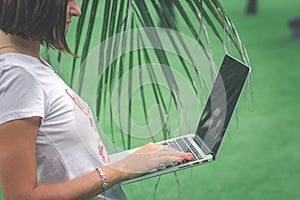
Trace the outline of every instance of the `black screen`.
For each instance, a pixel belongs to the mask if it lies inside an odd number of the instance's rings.
[[[221,67],[214,84],[200,120],[197,130],[197,134],[205,144],[213,155],[216,156],[220,146],[226,130],[235,108],[238,100],[246,81],[250,68],[233,58],[227,55],[226,55],[224,59]]]

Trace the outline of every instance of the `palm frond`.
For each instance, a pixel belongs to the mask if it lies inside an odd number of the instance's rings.
[[[219,63],[225,53],[230,53],[250,65],[248,55],[235,27],[218,0],[150,0],[146,1],[136,0],[85,1],[77,0],[81,3],[82,15],[78,21],[76,31],[69,30],[67,35],[73,35],[73,41],[68,41],[78,58],[71,59],[67,56],[46,49],[46,59],[59,69],[60,73],[69,85],[83,97],[91,107],[98,123],[98,129],[107,149],[111,153],[124,149],[129,149],[150,141],[154,142],[174,136],[194,132],[198,123],[199,114],[202,110],[215,77],[217,69],[215,63]],[[179,188],[179,199],[182,195],[179,177],[175,174],[177,184]],[[253,97],[251,84],[248,85],[250,103]],[[160,182],[160,181],[159,177],[154,189],[154,199]],[[70,65],[70,70],[66,69],[65,65]],[[250,76],[249,83],[253,80]]]
[[[159,139],[168,138],[174,135],[184,134],[195,129],[195,119],[190,119],[200,113],[217,70],[215,63],[219,62],[226,52],[240,57],[243,62],[249,64],[249,58],[235,27],[218,0],[189,0],[185,1],[175,0],[156,0],[142,1],[138,0],[110,1],[94,1],[82,1],[82,15],[78,22],[73,46],[75,53],[81,58],[72,60],[70,73],[70,84],[87,100],[94,111],[100,132],[112,145],[114,150],[131,148],[147,141],[155,141]],[[190,99],[195,99],[189,103],[197,103],[194,107],[190,105],[185,96],[187,91]],[[185,91],[183,85],[190,87]]]

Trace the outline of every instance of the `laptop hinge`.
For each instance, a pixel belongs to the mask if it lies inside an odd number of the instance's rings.
[[[205,154],[211,154],[213,155],[213,159],[215,159],[215,155],[214,154],[204,142],[198,135],[195,135],[194,140],[201,148]]]

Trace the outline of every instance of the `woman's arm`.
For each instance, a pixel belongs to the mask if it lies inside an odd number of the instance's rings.
[[[37,180],[36,151],[36,140],[41,119],[38,117],[32,117],[32,118],[17,120],[0,125],[0,181],[5,199],[8,200],[12,199],[33,200],[37,199],[41,200],[48,199],[54,200],[59,199],[88,199],[97,195],[103,192],[102,184],[102,180],[99,174],[96,170],[79,178],[61,183],[38,185]],[[109,166],[101,167],[106,174],[107,182],[110,187],[126,179],[135,177],[144,172],[148,171],[162,163],[177,161],[181,161],[184,159],[191,159],[189,155],[174,150],[168,151],[161,151],[161,145],[152,144],[148,144],[137,152],[120,161]]]

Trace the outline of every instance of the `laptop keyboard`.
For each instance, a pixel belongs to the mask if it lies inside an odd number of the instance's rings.
[[[195,148],[188,139],[189,138],[178,138],[180,139],[173,140],[166,142],[161,143],[162,145],[167,146],[167,145],[171,147],[180,151],[188,153],[192,153],[194,158],[191,161],[187,160],[182,161],[184,162],[178,163],[173,163],[161,164],[157,169],[157,170],[161,170],[172,167],[176,166],[189,162],[199,160],[202,158],[198,151]]]

